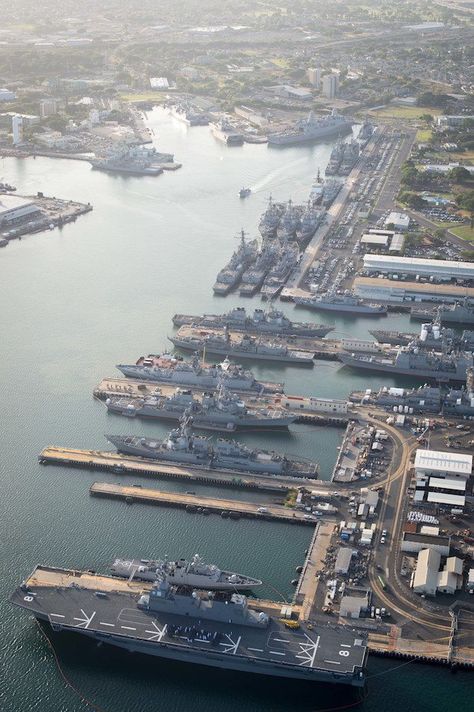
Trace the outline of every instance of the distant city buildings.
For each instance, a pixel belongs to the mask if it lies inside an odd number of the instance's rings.
[[[306,72],[307,77],[309,82],[314,88],[319,89],[321,82],[321,70],[318,68],[308,68]]]
[[[15,93],[11,91],[6,88],[0,88],[0,101],[2,101],[6,102],[15,100],[17,98]]]
[[[170,87],[168,79],[165,77],[150,77],[150,85],[152,89],[160,91],[168,89]]]
[[[49,116],[55,115],[58,111],[58,103],[56,99],[50,98],[40,100],[40,118],[46,118]]]
[[[23,142],[24,136],[24,126],[23,117],[20,115],[14,115],[12,118],[12,136],[13,144],[17,145]]]
[[[327,74],[322,79],[322,92],[325,97],[331,99],[335,98],[338,92],[338,76],[335,74]]]

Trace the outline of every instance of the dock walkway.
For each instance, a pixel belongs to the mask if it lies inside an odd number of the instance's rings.
[[[98,470],[110,471],[116,474],[127,474],[150,477],[160,477],[168,479],[182,479],[190,482],[229,486],[272,492],[285,493],[290,489],[304,487],[312,490],[321,487],[322,483],[317,480],[300,478],[288,478],[276,476],[260,476],[256,477],[243,472],[235,471],[214,470],[206,467],[184,467],[163,461],[148,460],[111,452],[71,449],[50,446],[42,450],[39,456],[39,463],[44,464],[51,464]]]
[[[171,507],[183,508],[192,513],[197,512],[199,508],[203,514],[218,513],[233,519],[242,517],[259,519],[265,521],[273,521],[277,520],[295,524],[315,526],[316,522],[313,518],[309,519],[301,512],[276,504],[269,504],[265,506],[265,513],[258,510],[263,508],[258,503],[224,499],[191,494],[161,491],[154,489],[95,482],[90,486],[90,496],[121,499],[130,504],[136,502]]]

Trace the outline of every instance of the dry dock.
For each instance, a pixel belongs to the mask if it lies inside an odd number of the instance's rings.
[[[135,502],[162,506],[183,508],[192,513],[199,512],[205,514],[218,513],[233,520],[242,517],[260,519],[264,521],[283,521],[294,524],[315,525],[315,519],[309,519],[302,513],[278,504],[269,504],[263,507],[257,503],[213,498],[196,495],[162,491],[154,489],[95,482],[90,486],[90,496],[121,499],[130,504]],[[265,512],[258,511],[265,508]]]
[[[38,459],[41,464],[52,464],[82,468],[110,471],[116,474],[127,474],[150,477],[161,477],[167,479],[180,479],[193,483],[203,483],[239,487],[257,490],[284,493],[291,489],[304,486],[310,489],[321,488],[321,482],[312,479],[265,476],[253,477],[244,472],[215,470],[204,467],[183,467],[162,461],[148,460],[111,452],[72,449],[55,447],[47,447],[40,454]]]

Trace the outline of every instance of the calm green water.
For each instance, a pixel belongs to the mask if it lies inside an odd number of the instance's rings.
[[[166,348],[173,312],[221,311],[239,303],[239,298],[215,299],[210,289],[217,271],[228,259],[240,227],[253,235],[270,190],[276,199],[304,200],[317,169],[325,167],[332,145],[273,151],[262,145],[229,149],[216,142],[205,127],[189,129],[158,111],[149,115],[161,149],[173,151],[184,166],[180,171],[155,178],[118,177],[92,171],[87,163],[38,159],[0,161],[0,178],[15,184],[22,195],[37,192],[94,203],[94,211],[70,226],[15,242],[0,252],[1,295],[0,398],[1,427],[0,610],[0,709],[4,712],[29,710],[74,712],[85,708],[58,678],[51,655],[32,620],[6,603],[10,592],[36,563],[105,570],[114,556],[192,555],[196,550],[210,560],[264,579],[266,596],[290,596],[294,567],[301,563],[311,534],[306,528],[195,517],[182,512],[89,499],[88,488],[92,481],[114,477],[37,465],[37,453],[47,444],[104,448],[104,432],[164,433],[167,428],[106,415],[104,405],[93,400],[90,392],[102,376],[115,374],[114,364]],[[355,692],[324,686],[310,687],[152,661],[59,636],[55,642],[68,674],[81,689],[109,712],[152,710],[231,712],[244,709],[268,712],[293,709],[320,710],[356,700]],[[392,672],[396,662],[371,660],[369,692],[360,709],[467,710],[468,678],[465,674],[452,675],[441,669],[409,665]],[[332,363],[319,362],[314,370],[260,366],[255,370],[261,378],[286,381],[287,392],[343,397],[351,390],[380,385],[380,378],[354,374]],[[246,435],[247,443],[278,448],[320,460],[323,478],[329,477],[340,438],[340,431],[299,426],[287,434]],[[337,331],[365,336],[373,320],[336,319]],[[252,186],[254,194],[241,202],[236,193],[243,184]],[[408,326],[405,316],[383,320],[393,328]],[[316,320],[316,316],[297,310],[298,319]],[[160,487],[186,489],[178,483],[160,483]],[[239,498],[240,493],[225,489],[222,496]],[[293,314],[291,304],[283,308]]]

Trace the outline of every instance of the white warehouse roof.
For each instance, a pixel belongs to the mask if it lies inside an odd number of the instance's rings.
[[[473,459],[472,455],[449,452],[438,451],[422,449],[417,449],[415,459],[415,469],[443,472],[470,476],[472,472]]]
[[[461,507],[465,507],[465,496],[456,494],[446,494],[434,492],[429,492],[427,498],[427,502],[457,506]]]
[[[4,214],[8,213],[12,211],[34,205],[34,203],[32,200],[13,195],[8,194],[0,195],[0,217]]]
[[[370,271],[418,274],[430,276],[440,276],[448,279],[453,278],[474,278],[474,263],[449,260],[440,260],[424,258],[401,257],[390,255],[380,255],[366,254],[363,259],[364,263],[364,268]]]
[[[467,481],[463,479],[457,478],[443,478],[429,477],[429,488],[440,488],[448,490],[456,490],[459,492],[464,492],[466,488]]]

